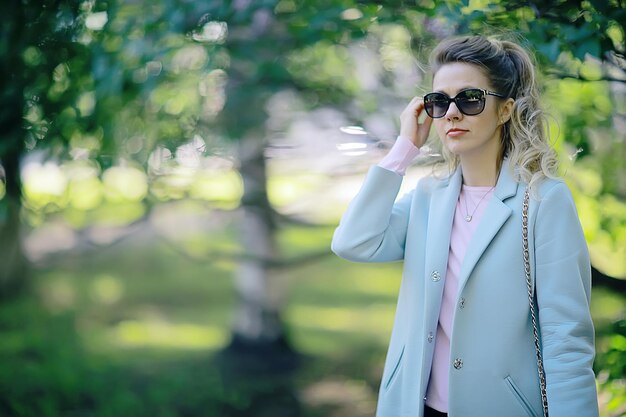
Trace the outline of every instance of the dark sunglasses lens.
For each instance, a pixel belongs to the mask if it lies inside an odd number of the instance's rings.
[[[483,91],[478,89],[469,89],[463,91],[456,96],[456,103],[459,108],[461,112],[467,115],[476,115],[480,113],[484,110],[485,104],[485,96]]]
[[[425,109],[428,115],[433,118],[440,118],[444,116],[448,109],[450,101],[448,97],[443,94],[439,93],[431,93],[424,96],[424,101]]]

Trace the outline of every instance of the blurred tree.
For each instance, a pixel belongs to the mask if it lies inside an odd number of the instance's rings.
[[[20,180],[20,163],[27,153],[40,152],[47,158],[85,163],[103,177],[117,166],[145,167],[151,160],[175,154],[178,146],[199,137],[201,145],[223,136],[238,143],[239,169],[245,186],[241,204],[240,238],[244,256],[237,271],[236,282],[241,301],[234,327],[233,346],[285,346],[284,331],[280,317],[280,292],[272,278],[272,267],[282,263],[274,241],[277,217],[268,200],[265,150],[267,134],[267,101],[281,89],[293,89],[314,95],[316,104],[348,105],[355,93],[354,83],[343,83],[347,78],[313,73],[307,65],[318,64],[316,54],[340,53],[352,40],[364,36],[372,23],[401,21],[411,15],[403,2],[392,2],[385,8],[373,2],[330,0],[324,2],[279,0],[259,2],[243,0],[204,3],[182,0],[106,2],[64,0],[37,2],[14,0],[4,18],[2,51],[4,76],[2,125],[8,133],[2,143],[0,157],[6,173],[5,213],[0,252],[8,259],[0,264],[0,292],[9,297],[25,279],[24,260],[18,238],[23,189]],[[138,194],[143,206],[138,212],[145,214],[154,196]],[[49,200],[33,208],[40,212],[59,209]],[[116,174],[120,181],[129,181],[128,170]]]
[[[52,1],[27,1],[11,0],[6,2],[4,10],[0,17],[0,51],[0,130],[2,137],[0,144],[0,162],[2,166],[4,197],[0,202],[0,298],[5,298],[13,294],[27,282],[28,268],[21,244],[20,221],[22,189],[20,174],[20,162],[22,155],[44,139],[49,139],[49,146],[55,147],[66,142],[61,132],[65,127],[66,116],[64,112],[68,102],[74,101],[76,91],[67,87],[67,60],[84,55],[83,46],[75,42],[73,37],[76,29],[79,2],[70,0]],[[31,122],[25,131],[24,119],[30,117]]]
[[[229,31],[223,45],[230,58],[227,74],[226,102],[217,122],[230,138],[238,140],[238,158],[245,191],[241,200],[242,216],[239,226],[242,245],[247,256],[239,265],[236,282],[241,301],[235,323],[231,349],[244,349],[251,345],[256,349],[262,344],[272,350],[285,344],[283,324],[280,318],[281,290],[274,281],[272,267],[281,262],[277,253],[274,234],[278,219],[268,200],[267,189],[267,170],[265,152],[268,135],[266,107],[273,93],[286,89],[308,92],[316,97],[315,104],[331,103],[338,108],[349,104],[356,93],[350,83],[341,83],[342,78],[321,76],[306,65],[319,65],[311,51],[323,51],[344,46],[367,34],[368,27],[379,18],[400,20],[405,7],[401,2],[386,9],[376,3],[337,0],[315,1],[274,1],[256,2],[240,0],[212,10],[213,17],[226,23]],[[293,64],[298,60],[305,65]]]
[[[24,191],[20,176],[21,164],[28,153],[40,155],[39,159],[91,161],[99,174],[111,165],[134,159],[142,165],[159,142],[172,147],[187,140],[195,124],[193,115],[166,112],[154,129],[148,129],[155,113],[149,110],[162,104],[149,102],[169,80],[165,77],[157,83],[141,78],[158,75],[160,62],[152,59],[184,48],[183,41],[188,31],[196,27],[201,14],[187,2],[169,1],[151,5],[153,13],[142,14],[142,2],[126,2],[121,8],[114,2],[107,3],[84,0],[60,0],[28,1],[10,0],[0,18],[2,23],[0,46],[2,85],[0,124],[3,137],[0,146],[0,161],[2,165],[4,197],[0,202],[0,298],[10,297],[28,282],[28,270],[20,240],[24,200],[33,205],[33,199],[23,200]],[[63,202],[44,199],[42,203],[29,208],[41,213],[58,210]],[[121,16],[116,26],[106,26],[109,17],[119,12]]]

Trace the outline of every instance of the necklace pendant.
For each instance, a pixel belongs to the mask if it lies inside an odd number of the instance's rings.
[[[465,218],[466,222],[471,222],[472,218],[472,216],[471,215],[467,215]]]

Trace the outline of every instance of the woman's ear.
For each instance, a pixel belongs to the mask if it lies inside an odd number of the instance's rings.
[[[514,99],[512,98],[508,98],[499,108],[499,124],[503,124],[509,121],[511,117],[515,103]]]

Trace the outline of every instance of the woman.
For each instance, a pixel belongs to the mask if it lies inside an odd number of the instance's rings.
[[[377,410],[377,417],[441,416],[462,417],[538,417],[544,415],[524,266],[522,236],[522,213],[525,190],[529,190],[528,232],[531,270],[538,311],[538,328],[547,384],[547,398],[550,417],[589,417],[598,415],[595,381],[592,366],[594,355],[594,330],[589,311],[590,287],[590,265],[586,244],[571,195],[565,183],[555,178],[556,158],[548,143],[535,81],[534,67],[528,53],[515,43],[480,37],[464,37],[443,41],[432,53],[433,93],[413,98],[402,113],[400,135],[390,153],[369,172],[362,187],[344,215],[333,237],[332,250],[350,261],[379,262],[404,260],[404,268],[393,329],[384,369]],[[427,139],[432,123],[441,141],[444,155],[450,166],[449,176],[431,176],[420,181],[412,192],[395,202],[406,168]]]

